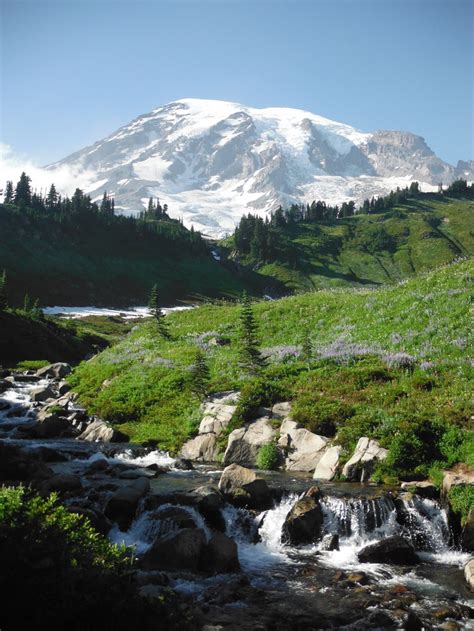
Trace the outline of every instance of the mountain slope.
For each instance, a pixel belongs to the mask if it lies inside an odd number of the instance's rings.
[[[460,257],[474,256],[474,238],[470,228],[474,214],[474,201],[466,199],[457,199],[428,194],[423,194],[386,212],[370,215],[361,214],[332,221],[315,223],[301,222],[288,225],[273,231],[281,245],[281,255],[277,255],[269,260],[262,260],[254,255],[236,250],[234,236],[223,241],[222,256],[229,256],[262,275],[280,281],[289,291],[304,291],[329,287],[360,286],[392,283],[450,262]]]
[[[157,284],[161,302],[169,305],[178,300],[194,301],[204,297],[237,297],[248,284],[214,259],[205,243],[196,235],[187,230],[177,222],[155,222],[156,226],[145,227],[129,218],[103,218],[92,213],[84,216],[56,216],[50,213],[0,204],[0,271],[6,270],[10,304],[22,304],[24,295],[39,299],[41,305],[98,305],[123,307],[129,305],[146,304],[151,287]]]
[[[368,196],[383,194],[417,179],[425,188],[448,182],[460,176],[473,178],[474,166],[465,161],[456,168],[437,158],[422,138],[408,132],[387,131],[364,133],[349,126],[301,110],[286,108],[258,109],[223,101],[184,99],[158,108],[136,119],[104,139],[50,166],[52,170],[67,164],[85,178],[96,182],[87,190],[98,198],[105,190],[115,195],[116,207],[127,213],[141,210],[151,195],[170,205],[172,217],[183,217],[185,223],[213,236],[231,232],[241,215],[250,211],[264,215],[281,204],[319,199],[337,203],[351,199],[359,201]]]

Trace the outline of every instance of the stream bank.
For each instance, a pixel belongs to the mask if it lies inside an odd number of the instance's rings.
[[[138,560],[137,587],[146,599],[159,598],[165,589],[173,589],[195,609],[197,629],[305,629],[336,628],[472,629],[473,601],[462,574],[470,555],[455,547],[446,510],[434,499],[392,488],[355,483],[321,482],[315,492],[311,476],[303,472],[258,474],[268,488],[269,505],[246,506],[219,488],[223,468],[204,464],[192,464],[148,447],[113,442],[79,439],[95,422],[77,403],[71,393],[60,393],[64,369],[48,374],[4,375],[0,400],[0,425],[1,473],[3,482],[32,483],[41,494],[57,491],[68,508],[88,516],[94,526],[113,541],[133,546]],[[368,546],[399,536],[409,543],[417,556],[417,563],[362,562],[359,555]],[[288,515],[304,497],[312,498],[314,512],[320,511],[320,520],[311,522],[309,541],[284,542],[284,532],[288,527]],[[69,425],[55,425],[52,419],[62,404],[66,406]],[[163,564],[163,540],[167,548],[177,551]],[[48,417],[56,433],[43,427]]]

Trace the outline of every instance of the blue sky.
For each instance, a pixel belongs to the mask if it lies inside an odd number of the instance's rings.
[[[117,0],[63,0],[59,2],[1,0],[1,141],[40,164],[49,163],[101,138],[137,116],[167,102],[183,97],[212,98],[236,101],[255,107],[284,106],[301,108],[370,131],[378,129],[410,130],[423,136],[436,153],[449,162],[473,157],[473,2],[469,0],[210,0],[139,1]]]

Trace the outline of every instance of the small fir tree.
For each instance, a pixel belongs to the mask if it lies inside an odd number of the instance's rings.
[[[24,173],[23,171],[16,186],[14,197],[14,204],[21,206],[29,206],[31,202],[32,195],[30,186],[31,178]]]
[[[13,185],[12,181],[7,181],[4,196],[4,203],[7,204],[11,204],[13,203],[14,195]]]
[[[149,303],[148,306],[151,314],[155,320],[159,334],[163,337],[169,338],[169,334],[167,324],[165,319],[165,315],[159,306],[159,301],[158,288],[156,284],[152,288],[149,299]]]
[[[240,328],[239,332],[240,340],[240,347],[239,351],[240,359],[240,363],[243,369],[250,374],[255,375],[265,366],[265,361],[258,348],[259,343],[257,333],[257,328],[250,300],[245,290],[242,296],[242,305],[240,315]]]
[[[201,349],[197,349],[195,356],[194,362],[191,368],[191,390],[201,398],[203,398],[207,394],[210,377],[210,372],[204,354]]]
[[[8,306],[8,297],[6,284],[7,282],[6,276],[6,272],[4,269],[0,279],[0,311],[4,311]]]

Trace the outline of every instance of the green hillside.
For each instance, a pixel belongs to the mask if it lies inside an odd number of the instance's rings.
[[[433,464],[472,461],[472,435],[467,432],[470,421],[469,382],[471,366],[465,359],[470,337],[469,309],[473,270],[472,261],[462,261],[398,284],[377,289],[352,289],[324,290],[255,304],[253,309],[258,324],[261,347],[270,360],[259,378],[243,375],[238,360],[240,306],[204,306],[169,316],[170,339],[158,336],[154,322],[144,323],[117,344],[77,368],[72,376],[72,383],[90,410],[116,423],[135,440],[155,439],[161,447],[176,450],[197,427],[199,398],[192,394],[190,369],[198,347],[204,349],[211,375],[210,392],[240,387],[245,394],[240,412],[233,425],[243,422],[253,407],[279,400],[292,399],[297,420],[310,429],[336,438],[343,445],[346,458],[361,434],[376,437],[391,450],[391,471],[398,476],[409,473],[425,474]],[[302,355],[302,346],[311,349],[309,356]]]
[[[474,239],[472,228],[474,217],[474,201],[429,194],[419,194],[413,198],[386,211],[373,214],[360,214],[331,221],[309,222],[291,222],[275,231],[276,237],[281,243],[280,254],[265,258],[236,250],[234,238],[230,238],[223,244],[228,255],[262,275],[281,281],[289,291],[303,291],[331,287],[378,285],[396,282],[452,261],[459,257],[470,256],[474,253]]]
[[[170,304],[178,300],[194,301],[207,297],[236,297],[249,284],[214,260],[208,248],[200,236],[187,230],[176,221],[144,222],[123,217],[105,217],[98,213],[84,211],[65,215],[44,211],[38,212],[30,207],[19,208],[12,205],[0,205],[0,272],[6,269],[11,304],[22,304],[25,293],[38,300],[43,305],[76,305],[119,306],[146,304],[151,287],[157,283],[162,304]]]

